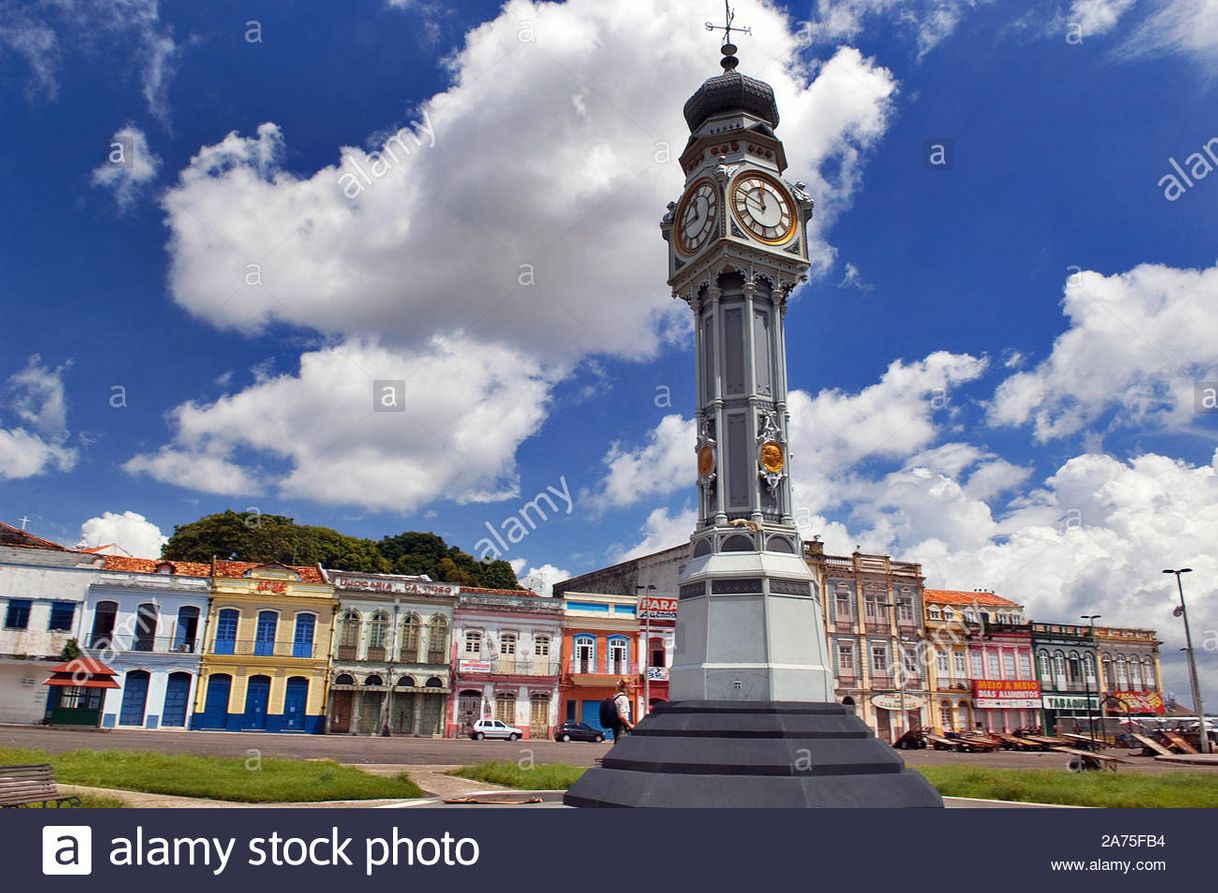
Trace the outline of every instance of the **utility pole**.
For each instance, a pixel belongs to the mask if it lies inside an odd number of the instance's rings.
[[[1194,702],[1198,716],[1199,726],[1200,747],[1201,753],[1210,753],[1211,749],[1204,711],[1189,623],[1181,579],[1182,574],[1192,572],[1191,567],[1178,569],[1164,569],[1163,574],[1175,574],[1180,601],[1172,615],[1182,618],[1185,632],[1191,684]]]
[[[1090,678],[1087,672],[1087,666],[1084,658],[1082,670],[1084,676],[1086,699],[1086,705],[1090,735],[1093,743],[1096,739],[1090,688]],[[1097,614],[1081,615],[1081,619],[1089,621],[1089,636],[1094,649],[1094,621],[1102,616]],[[1099,694],[1097,683],[1097,700]]]
[[[644,617],[645,629],[644,634],[642,667],[644,690],[644,696],[640,719],[649,714],[650,706],[650,635],[651,597],[648,593],[654,593],[656,589],[655,585],[649,584],[646,586],[636,585],[636,592],[643,589],[642,603],[644,607]]]

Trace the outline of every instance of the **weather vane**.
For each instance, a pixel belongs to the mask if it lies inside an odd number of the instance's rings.
[[[751,36],[751,28],[740,26],[733,28],[735,13],[730,6],[729,0],[724,0],[725,12],[725,25],[719,26],[711,22],[706,22],[705,26],[708,31],[724,30],[724,40],[721,50],[724,56],[720,64],[726,71],[731,71],[738,65],[738,61],[735,57],[736,46],[732,43],[731,36],[733,31]]]

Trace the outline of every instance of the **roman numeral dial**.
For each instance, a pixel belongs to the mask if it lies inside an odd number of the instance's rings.
[[[759,172],[743,172],[731,183],[730,202],[737,219],[750,234],[763,243],[777,245],[789,241],[796,231],[796,220],[793,210],[793,204],[784,186],[773,177]]]
[[[677,247],[681,254],[688,256],[693,254],[705,245],[715,230],[718,214],[719,196],[717,187],[712,181],[704,179],[695,183],[686,193],[676,214],[678,237]]]

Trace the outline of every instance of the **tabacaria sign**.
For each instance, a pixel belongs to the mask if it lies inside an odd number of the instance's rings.
[[[350,591],[363,591],[393,594],[406,594],[436,596],[456,596],[460,590],[459,585],[417,580],[375,578],[371,577],[352,577],[335,575],[334,582],[338,588]]]
[[[1042,697],[1039,683],[1033,680],[974,680],[974,705],[980,709],[1039,709],[1042,705]]]

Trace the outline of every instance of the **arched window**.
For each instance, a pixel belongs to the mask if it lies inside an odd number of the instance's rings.
[[[1158,683],[1155,673],[1153,659],[1149,656],[1144,656],[1142,660],[1144,686],[1149,690],[1158,690]]]
[[[367,686],[384,686],[384,679],[378,674],[372,674],[367,676],[364,684]]]
[[[316,615],[312,613],[297,613],[295,620],[292,655],[296,658],[313,658],[314,637],[316,622]]]
[[[928,609],[928,613],[931,620],[939,621],[942,617],[942,613],[940,609],[937,605],[931,605]]]
[[[405,675],[398,679],[396,685],[399,687],[416,687],[416,682],[413,676]]]
[[[534,634],[534,652],[535,656],[545,658],[550,655],[551,647],[551,636],[542,634]]]
[[[378,611],[372,617],[369,624],[368,649],[368,660],[384,660],[386,656],[386,646],[389,623],[388,615],[382,611]]]
[[[435,615],[431,621],[428,636],[428,663],[437,664],[448,662],[449,648],[449,629],[447,619],[442,615]]]
[[[464,643],[464,654],[467,659],[477,659],[481,657],[482,653],[482,648],[483,634],[479,631],[470,630],[465,632]]]
[[[1116,683],[1119,689],[1126,689],[1128,685],[1128,679],[1126,659],[1125,655],[1118,655],[1116,659]]]
[[[273,655],[275,651],[275,643],[277,631],[278,613],[272,610],[264,610],[259,613],[257,622],[254,652],[257,655]]]
[[[1064,684],[1067,677],[1067,673],[1065,656],[1063,652],[1059,650],[1054,655],[1054,665],[1055,675],[1059,684]]]
[[[235,653],[235,649],[240,613],[237,609],[228,608],[218,611],[214,643],[214,652],[219,655],[231,655]]]
[[[945,700],[940,703],[940,719],[943,731],[953,731],[953,709],[950,701]]]
[[[354,679],[350,674],[344,673],[339,675],[335,678],[334,685],[354,685],[355,683]]]
[[[595,636],[585,634],[575,636],[573,640],[574,648],[572,672],[588,674],[596,672]]]
[[[1114,688],[1115,682],[1115,678],[1113,674],[1113,669],[1112,658],[1110,654],[1106,653],[1101,656],[1101,668],[1103,679],[1103,684],[1106,690],[1110,691]]]
[[[1082,681],[1082,670],[1079,655],[1077,651],[1071,651],[1068,656],[1068,660],[1067,664],[1068,670],[1068,674],[1067,678],[1070,683],[1077,683]]]
[[[111,642],[116,619],[118,604],[113,601],[99,601],[94,609],[93,625],[89,641],[91,648],[107,650],[111,647]]]
[[[1094,654],[1086,653],[1083,658],[1084,670],[1086,677],[1087,683],[1092,686],[1096,685],[1095,664]]]
[[[1045,651],[1039,651],[1038,656],[1041,680],[1046,683],[1050,682],[1052,675],[1049,653]]]
[[[196,606],[180,606],[178,613],[177,622],[173,645],[173,651],[180,653],[192,653],[196,651],[196,643],[198,632],[200,609]]]
[[[424,687],[431,688],[443,688],[443,680],[436,676],[432,676],[427,679]]]
[[[1141,672],[1141,662],[1135,658],[1130,660],[1129,665],[1129,670],[1130,688],[1134,691],[1138,691],[1142,689]]]
[[[349,609],[342,617],[339,624],[339,639],[338,658],[347,660],[356,659],[357,655],[360,636],[361,619],[359,613],[353,609]]]
[[[137,651],[150,652],[154,650],[155,640],[159,616],[159,606],[154,603],[140,604],[137,610],[136,630],[133,649]]]
[[[412,662],[418,660],[418,656],[422,627],[421,620],[417,614],[411,613],[405,617],[402,630],[401,661]]]
[[[497,694],[495,698],[496,706],[495,718],[509,725],[514,726],[516,719],[516,694],[508,692],[502,692]]]
[[[518,643],[517,634],[513,632],[501,632],[499,636],[499,650],[498,663],[500,672],[510,673],[515,672],[517,647]]]
[[[623,636],[612,636],[607,639],[608,662],[607,673],[622,675],[630,673],[630,657],[629,640]]]

